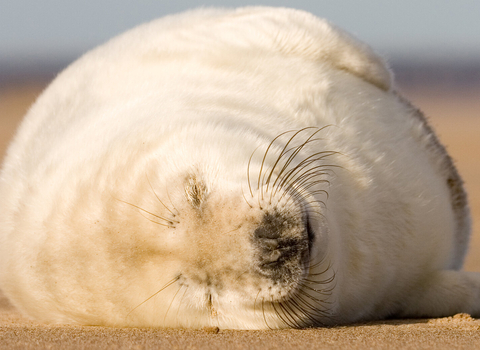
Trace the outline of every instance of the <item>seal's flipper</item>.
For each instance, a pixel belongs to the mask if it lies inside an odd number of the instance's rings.
[[[480,273],[475,272],[457,271],[448,270],[437,272],[417,286],[416,291],[412,293],[412,297],[405,301],[405,304],[398,316],[405,317],[441,317],[450,316],[459,313],[467,313],[475,317],[480,317]]]

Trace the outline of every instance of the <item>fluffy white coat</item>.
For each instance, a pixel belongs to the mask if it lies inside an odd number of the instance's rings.
[[[388,68],[371,49],[325,21],[299,10],[253,7],[234,10],[200,10],[163,18],[136,28],[87,53],[58,76],[30,109],[8,152],[0,176],[0,286],[15,305],[25,313],[43,321],[117,326],[216,327],[254,329],[356,322],[396,315],[408,317],[440,316],[463,312],[480,315],[480,279],[478,274],[456,271],[462,264],[469,235],[469,217],[461,182],[443,150],[419,113],[396,94]],[[300,283],[287,293],[250,272],[254,263],[252,235],[267,206],[258,196],[263,190],[258,174],[274,167],[274,161],[288,140],[279,138],[264,161],[267,146],[280,134],[309,127],[323,128],[314,142],[302,149],[299,155],[332,150],[322,167],[333,165],[316,186],[325,192],[302,191],[317,214],[311,258],[315,263],[304,270],[306,280],[325,274],[312,291]],[[299,290],[313,306],[280,312],[268,304],[273,290],[284,299]],[[233,279],[225,271],[236,270]],[[311,134],[306,128],[298,137]]]

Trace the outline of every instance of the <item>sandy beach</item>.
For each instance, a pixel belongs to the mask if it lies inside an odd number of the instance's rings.
[[[0,293],[0,348],[5,349],[101,349],[196,349],[200,348],[217,349],[384,349],[471,349],[480,348],[480,320],[473,319],[468,315],[462,314],[440,319],[393,320],[339,327],[301,330],[269,331],[237,331],[209,329],[195,331],[165,329],[88,327],[65,325],[46,325],[29,320],[18,313]],[[434,128],[454,159],[465,182],[469,195],[474,225],[470,250],[464,268],[470,271],[480,271],[480,158],[480,90],[405,89],[403,93],[425,112]],[[22,117],[43,88],[44,84],[21,84],[0,89],[0,159],[2,159],[8,143]]]

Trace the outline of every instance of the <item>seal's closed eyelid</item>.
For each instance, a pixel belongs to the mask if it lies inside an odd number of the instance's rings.
[[[207,200],[208,194],[208,189],[204,181],[201,177],[196,174],[190,174],[185,182],[185,191],[186,197],[193,207],[200,209],[203,203]]]

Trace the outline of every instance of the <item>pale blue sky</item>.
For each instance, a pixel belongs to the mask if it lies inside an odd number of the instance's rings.
[[[24,58],[35,59],[46,59],[64,56],[75,56],[136,25],[164,15],[200,6],[219,6],[232,7],[255,4],[294,7],[307,10],[332,22],[346,29],[370,44],[378,51],[392,58],[397,56],[417,58],[421,56],[431,59],[455,59],[462,57],[480,60],[480,0],[327,0],[259,0],[255,1],[243,0],[206,0],[202,1],[186,0],[162,1],[104,0],[0,0],[0,61]]]

